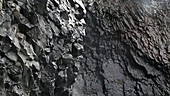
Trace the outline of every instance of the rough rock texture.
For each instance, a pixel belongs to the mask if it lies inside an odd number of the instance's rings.
[[[67,96],[71,95],[71,86],[75,81],[81,63],[83,47],[81,44],[83,40],[83,36],[85,35],[85,27],[84,29],[85,22],[83,18],[86,13],[85,7],[81,1],[75,0],[12,0],[0,0],[0,63],[0,96]]]
[[[170,0],[0,0],[0,80],[0,96],[170,96],[170,31]]]
[[[170,67],[170,56],[169,52],[170,48],[169,42],[170,36],[170,25],[169,21],[170,11],[170,0],[100,0],[96,0],[90,8],[91,4],[87,2],[87,11],[86,24],[87,22],[86,35],[84,40],[85,50],[85,59],[83,64],[83,68],[82,75],[78,77],[79,81],[74,84],[75,88],[75,96],[170,96]]]

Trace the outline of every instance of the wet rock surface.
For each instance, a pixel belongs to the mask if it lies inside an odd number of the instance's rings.
[[[0,80],[0,96],[170,96],[170,73],[169,69],[170,59],[170,39],[169,29],[170,21],[169,17],[170,15],[169,10],[170,4],[170,0],[117,0],[82,0],[0,0]]]

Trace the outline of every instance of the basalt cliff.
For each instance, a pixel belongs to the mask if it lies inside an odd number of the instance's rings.
[[[170,17],[170,0],[0,0],[0,96],[170,96]]]

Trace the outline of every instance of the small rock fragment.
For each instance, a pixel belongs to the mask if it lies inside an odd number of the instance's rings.
[[[17,53],[15,53],[11,51],[12,52],[8,52],[6,55],[8,58],[14,61],[17,61],[18,57],[16,54]]]
[[[74,47],[78,50],[83,50],[84,48],[82,47],[84,46],[78,43],[74,43]]]
[[[36,70],[40,71],[40,66],[39,62],[35,61],[30,62],[32,63],[32,67],[33,65],[36,69]]]

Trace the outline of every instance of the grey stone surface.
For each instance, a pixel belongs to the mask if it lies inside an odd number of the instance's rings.
[[[74,95],[77,96],[170,96],[169,70],[169,66],[170,63],[169,58],[169,22],[169,0],[92,0],[94,2],[86,1],[85,5],[87,10],[87,15],[85,20],[87,25],[86,28],[86,35],[84,40],[85,54],[85,58],[82,69],[81,74],[78,78],[78,81],[74,85]]]
[[[0,96],[169,96],[170,94],[170,56],[170,35],[169,31],[170,21],[169,17],[170,15],[170,0],[0,0]]]
[[[86,10],[82,2],[82,1],[74,1],[74,5],[77,2],[78,8],[74,6],[71,6],[72,2],[65,0],[5,0],[3,3],[2,0],[0,2],[0,58],[0,95],[1,96],[69,96],[69,94],[72,94],[71,87],[75,80],[80,66],[76,65],[80,63],[78,58],[81,53],[76,55],[72,50],[72,48],[75,44],[80,45],[75,48],[81,49],[78,47],[80,46],[82,50],[83,48],[79,43],[83,41],[84,32],[84,16],[77,20],[76,16],[77,12],[81,13],[79,9]],[[82,14],[86,14],[83,10]],[[73,51],[78,51],[77,49]]]

